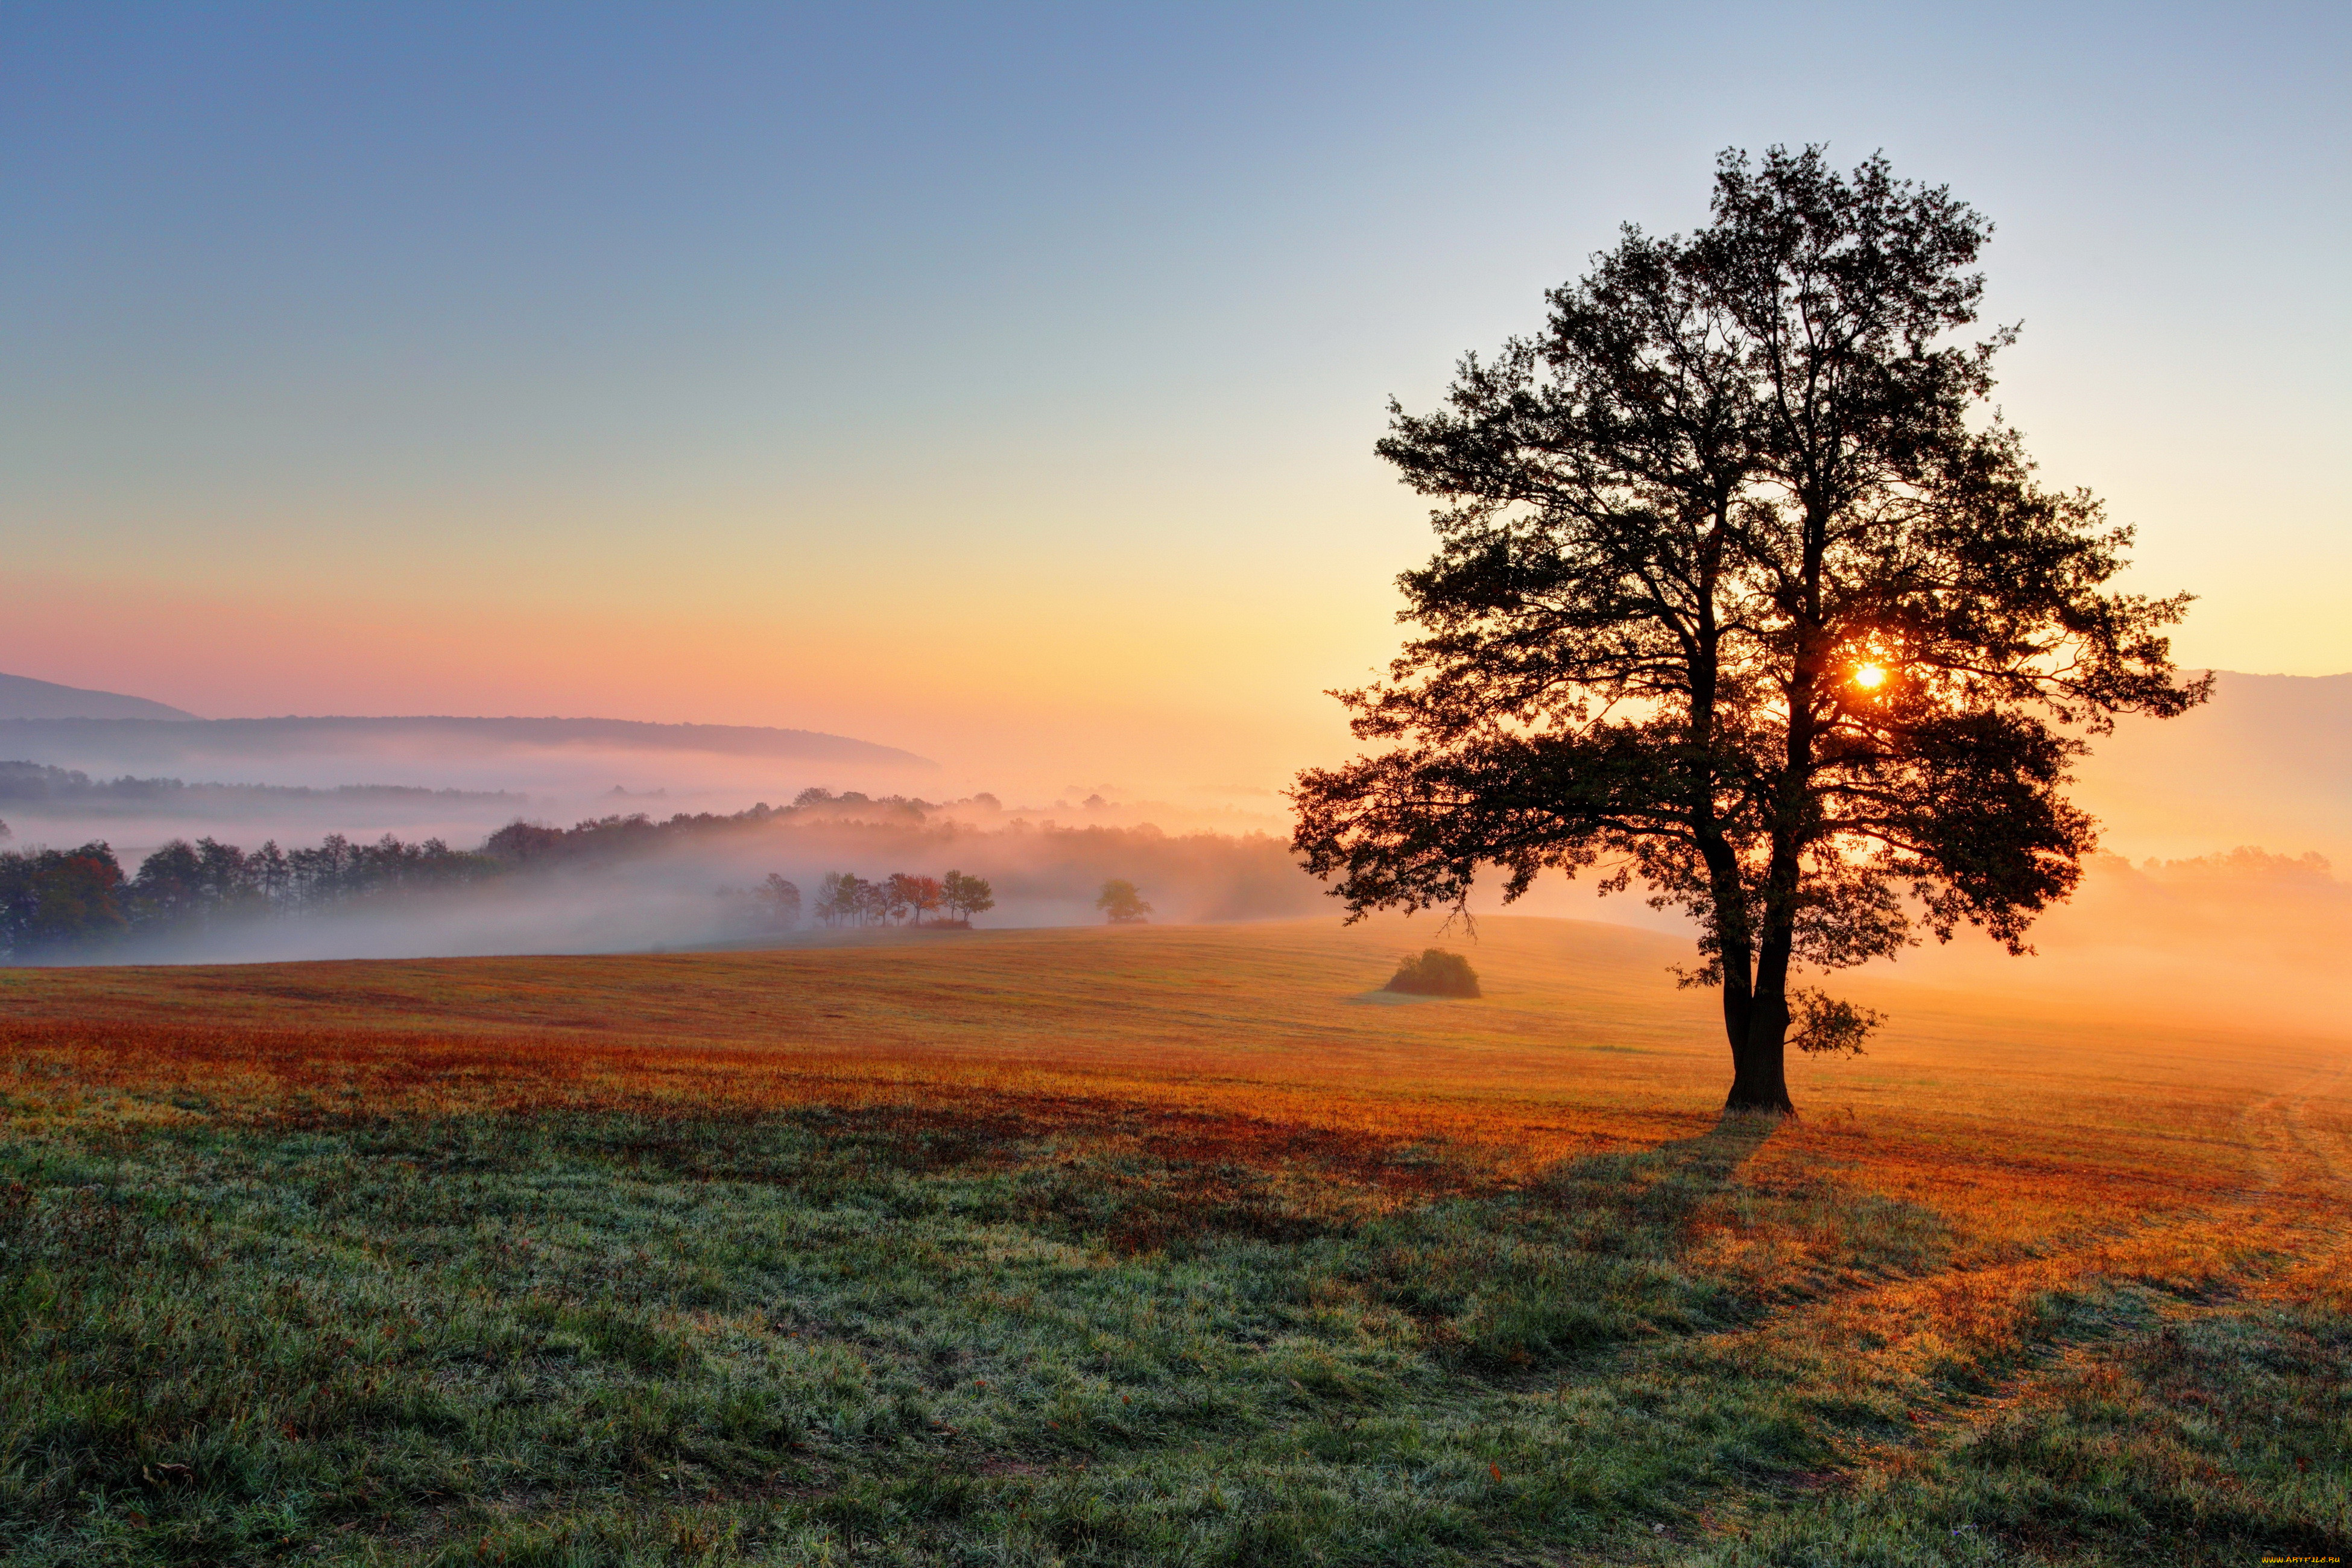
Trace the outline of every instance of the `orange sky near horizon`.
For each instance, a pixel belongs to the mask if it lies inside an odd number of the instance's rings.
[[[2203,595],[2176,645],[2183,665],[2305,675],[2352,669],[2352,510],[2335,471],[2347,423],[2345,159],[2342,12],[2135,12],[2129,25],[2028,6],[1917,15],[1831,7],[1803,28],[1733,8],[1690,18],[1612,6],[972,13],[917,5],[897,25],[856,12],[410,7],[308,13],[232,5],[198,11],[21,10],[0,21],[0,671],[155,699],[205,715],[506,713],[776,725],[839,732],[935,757],[951,791],[1270,789],[1351,747],[1329,688],[1362,682],[1396,646],[1394,575],[1431,552],[1423,507],[1372,456],[1389,395],[1429,408],[1459,355],[1538,326],[1543,297],[1629,221],[1664,233],[1702,222],[1717,152],[1813,141],[1952,190],[1994,220],[1985,324],[2024,323],[1996,398],[2054,486],[2088,485],[2143,534],[2129,587]]]

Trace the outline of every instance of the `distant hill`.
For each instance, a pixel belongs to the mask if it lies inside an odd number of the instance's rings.
[[[194,721],[196,716],[163,704],[128,695],[75,688],[13,675],[0,674],[0,721],[94,720]]]
[[[482,803],[523,809],[530,805],[530,796],[509,792],[435,789],[404,785],[347,784],[322,788],[212,782],[189,783],[174,777],[124,777],[93,779],[85,773],[16,761],[0,761],[0,802],[89,810],[189,810],[246,804]]]
[[[2200,856],[2248,844],[2291,855],[2315,850],[2352,869],[2352,674],[2301,677],[2218,671],[2212,701],[2175,721],[2121,720],[2114,735],[2093,741],[2093,754],[2078,767],[2078,801],[2101,819],[2107,847],[2132,858]]]
[[[928,769],[937,764],[910,752],[824,732],[750,726],[660,723],[586,718],[363,717],[295,717],[209,720],[148,717],[30,717],[0,719],[0,758],[82,764],[80,758],[102,758],[110,765],[153,766],[199,758],[296,756],[361,750],[456,752],[604,751],[685,752]]]

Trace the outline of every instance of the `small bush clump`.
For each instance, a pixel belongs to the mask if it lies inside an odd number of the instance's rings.
[[[1464,956],[1432,947],[1417,956],[1407,955],[1384,988],[1388,991],[1415,994],[1476,998],[1482,994],[1475,973]]]

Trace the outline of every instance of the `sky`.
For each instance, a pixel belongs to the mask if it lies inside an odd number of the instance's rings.
[[[2187,664],[2305,675],[2352,670],[2352,505],[2346,502],[2352,8],[2312,6],[735,6],[426,5],[25,5],[0,10],[0,670],[146,696],[204,714],[552,714],[796,726],[854,735],[940,759],[951,787],[1258,792],[1349,748],[1330,688],[1360,681],[1395,646],[1393,576],[1430,552],[1424,509],[1372,457],[1390,396],[1427,407],[1461,354],[1539,325],[1542,290],[1574,277],[1625,221],[1666,233],[1701,223],[1717,151],[1822,142],[1845,164],[1884,149],[1899,174],[1949,186],[1992,218],[1988,318],[2023,324],[1998,398],[2053,483],[2091,486],[2141,535],[2131,586],[2202,595],[2176,647]]]

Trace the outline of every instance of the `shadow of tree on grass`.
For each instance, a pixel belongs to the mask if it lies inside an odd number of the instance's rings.
[[[1777,1122],[1752,1117],[1727,1118],[1708,1131],[1636,1152],[1585,1155],[1560,1163],[1514,1192],[1439,1204],[1387,1218],[1354,1237],[1362,1286],[1423,1322],[1425,1338],[1446,1360],[1468,1369],[1505,1372],[1583,1355],[1639,1336],[1730,1326],[1750,1315],[1756,1303],[1739,1282],[1687,1266],[1694,1218],[1729,1194],[1744,1163],[1769,1139]]]

